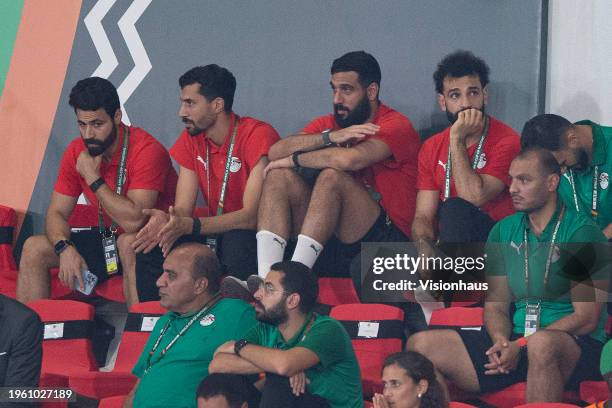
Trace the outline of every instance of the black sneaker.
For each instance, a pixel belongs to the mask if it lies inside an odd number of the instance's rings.
[[[233,276],[227,276],[222,279],[220,286],[220,291],[224,298],[234,298],[243,300],[249,303],[253,301],[253,297],[248,287],[246,282],[239,279]]]

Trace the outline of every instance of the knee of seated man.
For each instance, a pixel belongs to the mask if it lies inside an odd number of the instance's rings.
[[[22,254],[22,258],[33,258],[38,259],[42,256],[49,254],[52,249],[50,243],[45,235],[33,235],[28,238],[24,243]]]
[[[117,238],[117,247],[120,253],[125,252],[130,253],[128,252],[133,252],[132,245],[133,243],[136,239],[136,233],[121,233]]]
[[[316,183],[317,186],[324,185],[334,188],[345,184],[349,181],[352,181],[352,177],[343,171],[331,168],[324,168],[320,173],[317,178]]]
[[[432,337],[436,335],[437,331],[424,331],[418,332],[414,334],[409,337],[406,343],[406,351],[415,351],[427,356],[429,351]]]
[[[528,360],[530,364],[537,363],[548,364],[554,361],[558,357],[559,340],[558,333],[554,333],[546,330],[540,330],[529,337],[527,345]]]
[[[292,184],[296,181],[299,176],[292,168],[276,168],[269,171],[266,176],[264,180],[264,185],[273,186],[279,186],[281,187]]]

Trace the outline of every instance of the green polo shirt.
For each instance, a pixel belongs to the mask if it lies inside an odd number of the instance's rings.
[[[310,382],[306,389],[311,393],[320,396],[326,400],[332,408],[363,408],[362,388],[359,368],[349,335],[340,322],[330,317],[314,314],[315,322],[308,328],[312,315],[307,316],[305,324],[294,337],[286,341],[276,327],[260,322],[245,337],[249,342],[266,347],[286,350],[295,347],[304,347],[314,352],[319,357],[320,363],[306,370],[305,373]]]
[[[134,400],[134,407],[173,407],[177,408],[196,407],[195,393],[198,385],[208,374],[208,367],[215,351],[223,342],[242,338],[256,323],[254,308],[239,299],[221,299],[211,310],[204,313],[175,343],[167,352],[165,356],[160,359],[161,352],[197,312],[181,315],[169,311],[158,320],[141,355],[132,372],[141,379]],[[152,365],[149,371],[145,373],[149,353],[167,322],[171,323],[151,359]]]
[[[612,221],[612,181],[609,177],[612,173],[612,127],[604,127],[587,120],[576,122],[576,125],[591,125],[593,137],[593,151],[591,165],[584,170],[572,170],[576,191],[576,196],[580,211],[587,215],[591,215],[593,196],[593,176],[596,165],[598,169],[597,192],[597,216],[593,218],[601,229],[606,228]],[[576,208],[576,204],[570,179],[570,172],[566,171],[562,179],[559,189],[560,194],[567,205]]]
[[[510,289],[515,301],[515,312],[513,318],[513,333],[524,334],[525,312],[527,299],[531,305],[541,302],[540,328],[543,328],[574,312],[570,291],[572,282],[609,279],[609,270],[610,260],[605,237],[601,231],[591,219],[567,205],[557,233],[547,286],[544,284],[545,268],[554,229],[560,214],[562,200],[558,199],[555,213],[539,237],[531,231],[527,214],[523,212],[518,212],[501,220],[491,230],[487,243],[487,255],[486,266],[487,274],[493,276],[507,276]],[[602,310],[599,327],[589,335],[600,341],[605,341],[604,327],[607,319],[606,311]],[[524,233],[527,229],[529,268],[528,289],[525,281],[525,256]]]

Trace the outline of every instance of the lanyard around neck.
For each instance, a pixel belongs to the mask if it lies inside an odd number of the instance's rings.
[[[227,185],[228,183],[230,170],[232,162],[232,154],[235,143],[235,140],[239,123],[239,118],[236,117],[227,153],[224,175],[220,193],[220,197],[218,202],[216,216],[221,215],[223,212],[224,203]],[[212,170],[210,166],[209,155],[209,147],[206,143],[206,155],[205,162],[206,160],[207,183],[207,200],[208,216],[211,216],[211,206],[212,198],[210,193],[211,179],[210,175]]]
[[[195,322],[197,320],[205,313],[212,308],[221,300],[221,294],[216,294],[213,298],[206,303],[189,321],[169,343],[166,347],[163,348],[157,360],[151,362],[152,357],[159,346],[170,325],[171,321],[170,319],[168,320],[160,332],[159,336],[153,346],[147,357],[147,362],[145,372],[148,372],[152,366],[160,361],[177,341],[180,337],[184,335]]]
[[[591,217],[597,217],[598,213],[597,211],[598,203],[598,182],[599,174],[598,167],[597,165],[593,167],[592,186],[592,196]],[[574,174],[572,169],[569,169],[569,179],[572,190],[575,207],[577,212],[580,212],[580,208],[575,184]]]
[[[118,195],[121,195],[125,179],[126,165],[128,149],[129,127],[123,125],[124,136],[118,171],[117,170],[116,183],[116,190],[115,190]],[[100,234],[105,234],[105,228],[104,221],[101,204],[98,199],[98,214],[99,230]],[[111,224],[110,229],[111,233],[115,233],[117,228],[117,223],[113,220]]]
[[[486,136],[488,132],[489,124],[489,119],[485,115],[485,120],[483,132],[480,137],[477,148],[472,161],[472,169],[476,169],[481,157],[483,147]],[[450,134],[449,136],[449,144],[448,151],[447,162],[445,170],[445,182],[444,197],[444,201],[450,197],[450,187],[452,171],[451,151],[450,140]]]
[[[548,282],[549,274],[550,269],[554,252],[555,244],[560,224],[565,213],[565,204],[562,204],[562,207],[560,211],[559,216],[555,225],[551,239],[546,262],[545,266],[544,283],[544,287],[546,288]],[[525,228],[524,233],[524,276],[525,284],[528,296],[529,299],[529,258],[527,228]]]

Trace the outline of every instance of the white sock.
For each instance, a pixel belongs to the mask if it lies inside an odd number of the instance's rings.
[[[310,237],[299,233],[295,250],[292,259],[292,261],[300,262],[310,268],[312,268],[323,248],[323,245],[318,242]]]
[[[426,291],[419,287],[414,291],[415,299],[421,307],[427,324],[429,324],[433,311],[444,308],[445,306],[443,302],[437,301],[432,297],[430,293]]]
[[[286,246],[286,240],[271,231],[261,230],[256,234],[257,246],[258,274],[262,279],[266,277],[272,265],[283,260],[284,253]]]

